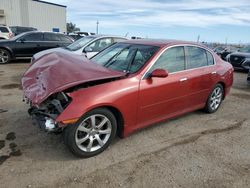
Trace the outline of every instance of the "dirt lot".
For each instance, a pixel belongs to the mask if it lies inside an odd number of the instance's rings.
[[[207,114],[197,111],[164,123],[159,124],[137,132],[124,139],[117,138],[105,152],[95,157],[87,159],[77,159],[69,152],[63,143],[61,135],[53,135],[42,132],[36,127],[32,125],[31,119],[27,113],[28,106],[22,102],[22,92],[19,88],[19,82],[22,74],[29,63],[14,63],[0,66],[0,179],[1,187],[103,187],[229,187],[250,187],[250,87],[246,83],[246,73],[236,72],[233,89],[217,113],[213,114]]]

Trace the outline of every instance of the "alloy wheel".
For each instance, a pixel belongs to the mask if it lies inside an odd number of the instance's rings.
[[[3,64],[8,62],[9,61],[9,57],[8,53],[4,50],[0,50],[0,64]]]
[[[112,129],[111,121],[106,116],[99,114],[95,114],[88,117],[82,121],[76,130],[75,135],[75,142],[76,144],[79,149],[85,152],[93,152],[98,150],[102,148],[108,141],[111,135]]]
[[[219,106],[222,100],[222,96],[223,96],[221,87],[217,87],[213,90],[210,100],[210,107],[213,111],[217,109]]]

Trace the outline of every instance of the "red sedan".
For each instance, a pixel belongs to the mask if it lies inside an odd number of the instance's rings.
[[[26,100],[32,105],[29,111],[42,129],[54,132],[64,132],[65,143],[74,154],[80,157],[91,157],[105,150],[116,135],[124,137],[136,130],[158,122],[196,110],[201,109],[209,113],[215,112],[228,93],[233,82],[233,69],[230,64],[222,60],[208,48],[197,43],[169,40],[132,40],[113,45],[96,55],[90,60],[61,51],[42,53],[36,56],[31,65],[22,78],[22,84]]]

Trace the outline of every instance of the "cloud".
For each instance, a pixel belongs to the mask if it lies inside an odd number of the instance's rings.
[[[130,26],[145,27],[170,27],[179,26],[202,27],[200,28],[222,25],[235,25],[250,26],[250,0],[239,0],[235,1],[229,0],[212,0],[208,1],[194,0],[151,0],[128,0],[124,1],[112,0],[87,0],[83,1],[77,0],[46,0],[55,3],[64,4],[68,6],[68,20],[73,22],[82,28],[88,28],[93,27],[98,19],[101,22],[102,28],[108,28],[110,29],[118,27],[126,27]]]

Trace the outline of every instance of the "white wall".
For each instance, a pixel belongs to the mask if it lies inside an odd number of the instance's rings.
[[[37,30],[48,31],[52,31],[52,28],[59,28],[61,33],[62,32],[66,32],[66,8],[64,7],[38,2],[30,0],[0,0],[0,9],[3,9],[5,13],[5,17],[1,17],[0,20],[0,24],[5,24],[11,26],[26,26],[35,27],[39,29]]]
[[[29,1],[28,5],[29,13],[29,24],[34,26],[40,30],[47,31],[52,31],[52,28],[59,28],[60,30],[60,32],[66,32],[66,8],[58,6],[51,5],[49,4],[41,3],[34,1]]]

